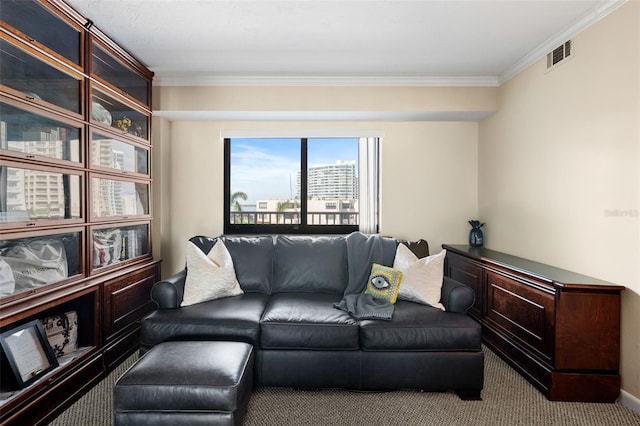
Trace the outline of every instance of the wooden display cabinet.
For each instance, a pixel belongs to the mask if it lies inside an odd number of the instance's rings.
[[[512,366],[550,399],[560,401],[615,402],[620,392],[619,360],[620,350],[620,295],[624,287],[561,269],[484,248],[475,248],[459,245],[442,245],[447,251],[445,275],[471,286],[476,292],[476,302],[469,313],[483,325],[483,342]]]
[[[159,264],[152,256],[150,192],[152,187],[150,168],[152,148],[150,142],[152,73],[99,29],[61,0],[3,0],[0,31],[0,332],[8,331],[34,320],[71,313],[78,321],[78,351],[58,359],[61,365],[17,390],[3,367],[0,421],[2,425],[47,424],[135,350],[139,343],[140,319],[155,307],[150,299],[150,288],[160,275]]]

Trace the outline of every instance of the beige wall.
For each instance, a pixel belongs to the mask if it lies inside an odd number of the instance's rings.
[[[640,86],[640,34],[639,30],[640,2],[630,2],[574,38],[575,57],[551,71],[545,73],[546,61],[540,61],[500,87],[498,113],[481,122],[479,128],[479,218],[487,222],[485,233],[487,247],[568,269],[626,286],[623,292],[621,370],[623,390],[640,398],[640,231],[638,214],[640,193]]]
[[[391,111],[395,112],[494,111],[496,107],[496,88],[492,87],[323,87],[162,87],[154,93],[154,111],[359,111],[378,112]]]
[[[162,259],[163,255],[162,247],[170,245],[166,239],[167,233],[163,233],[163,229],[169,229],[170,223],[170,216],[164,207],[170,203],[170,155],[171,151],[170,134],[170,122],[156,117],[152,122],[152,133],[154,145],[151,155],[151,169],[154,180],[152,199],[153,212],[155,215],[152,225],[153,255],[155,259]]]
[[[184,266],[184,251],[187,239],[195,235],[217,235],[223,232],[223,143],[221,131],[303,131],[340,133],[361,131],[383,135],[381,143],[381,233],[403,239],[427,238],[433,251],[439,250],[442,243],[464,243],[469,229],[466,221],[477,216],[477,151],[478,125],[474,122],[466,122],[306,121],[203,121],[169,120],[158,117],[164,112],[182,112],[195,117],[201,112],[214,113],[228,111],[289,111],[356,112],[429,113],[495,111],[497,103],[497,88],[486,87],[170,87],[155,87],[153,96],[156,115],[154,122],[154,182],[160,182],[154,188],[154,241],[161,240],[162,271],[164,276],[177,272]]]
[[[174,122],[170,126],[170,144],[155,147],[159,155],[170,156],[169,167],[160,169],[162,182],[169,187],[155,190],[171,194],[160,207],[155,209],[155,217],[162,222],[159,238],[162,243],[163,275],[174,273],[183,268],[186,240],[195,235],[217,235],[223,232],[223,142],[220,135],[222,131],[241,130],[296,130],[300,129],[330,131],[366,131],[377,130],[384,134],[381,143],[381,233],[404,239],[427,238],[433,251],[439,250],[442,243],[462,243],[467,239],[468,227],[466,221],[477,215],[477,123],[373,122],[352,123],[334,122],[208,122],[198,121]]]

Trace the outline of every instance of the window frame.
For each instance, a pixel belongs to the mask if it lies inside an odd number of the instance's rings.
[[[307,185],[308,163],[308,155],[307,145],[309,137],[299,137],[301,146],[300,171],[301,178],[300,191],[300,224],[230,224],[231,210],[230,200],[231,194],[231,138],[224,137],[224,200],[223,204],[224,214],[223,213],[224,221],[223,232],[230,235],[239,234],[348,234],[359,230],[359,225],[309,225],[307,222],[307,198],[308,190]]]

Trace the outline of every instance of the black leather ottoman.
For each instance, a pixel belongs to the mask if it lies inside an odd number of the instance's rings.
[[[252,391],[254,354],[253,347],[249,344],[241,342],[167,342],[159,344],[146,354],[120,377],[114,387],[114,425],[237,425],[241,424]]]

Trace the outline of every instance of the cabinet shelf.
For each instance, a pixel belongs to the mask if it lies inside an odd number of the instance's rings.
[[[121,222],[118,226],[110,225],[106,225],[98,227],[92,227],[91,232],[92,245],[91,256],[92,271],[97,271],[104,268],[112,268],[120,264],[142,257],[146,257],[150,255],[149,246],[149,225],[145,222],[141,223],[139,222],[125,225]]]
[[[83,155],[81,142],[84,134],[82,122],[73,121],[42,111],[35,112],[27,110],[29,106],[0,95],[0,153],[22,159],[53,163],[58,163],[62,166],[73,167],[82,167]]]
[[[94,124],[107,127],[112,132],[125,136],[133,137],[139,139],[148,143],[149,127],[150,116],[142,110],[138,109],[129,103],[124,99],[119,98],[117,94],[110,92],[107,88],[101,87],[93,82],[91,92],[91,119]]]
[[[33,103],[52,107],[60,111],[81,116],[83,112],[81,98],[83,91],[84,76],[70,68],[58,67],[38,56],[36,51],[12,43],[4,34],[0,34],[0,75],[2,75],[2,89],[21,97]]]
[[[139,178],[149,178],[149,148],[141,144],[125,140],[121,137],[114,137],[101,130],[91,130],[91,136],[89,153],[90,157],[90,167],[103,172],[108,173],[133,175]]]
[[[149,92],[150,86],[149,79],[143,76],[119,60],[116,55],[110,52],[108,48],[102,45],[99,41],[94,39],[91,45],[91,75],[104,84],[110,87],[121,95],[129,99],[140,103],[145,106],[149,107]]]
[[[28,388],[16,390],[8,390],[0,391],[0,410],[7,412],[9,406],[14,405],[25,395],[34,389],[41,388],[56,382],[64,371],[77,365],[81,364],[83,360],[95,353],[97,348],[94,346],[81,347],[68,355],[58,358],[59,366],[54,369],[35,382]]]
[[[33,0],[3,0],[2,7],[2,27],[11,32],[18,37],[51,54],[81,71],[84,63],[82,28],[78,23],[73,22],[40,2]]]

